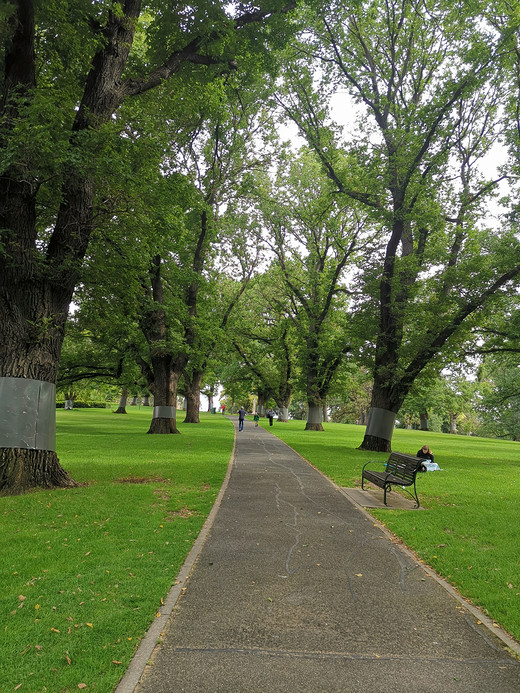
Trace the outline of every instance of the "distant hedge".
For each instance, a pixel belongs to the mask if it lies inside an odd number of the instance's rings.
[[[106,402],[88,402],[74,401],[73,408],[101,408],[103,409],[107,407]],[[56,408],[64,408],[66,402],[56,402]]]

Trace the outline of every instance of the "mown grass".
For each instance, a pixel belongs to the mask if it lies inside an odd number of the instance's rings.
[[[520,515],[520,443],[415,431],[395,430],[392,446],[394,450],[414,454],[424,443],[430,446],[442,471],[420,474],[417,484],[419,497],[424,511],[383,509],[369,511],[417,553],[420,558],[456,587],[464,597],[479,605],[497,622],[520,642],[520,541],[518,537],[518,523]],[[339,485],[349,487],[361,485],[361,468],[370,459],[385,460],[385,454],[357,450],[363,438],[364,427],[336,424],[324,424],[325,432],[304,432],[304,423],[292,421],[286,424],[264,425]]]
[[[179,424],[181,436],[147,436],[151,409],[129,408],[129,414],[121,417],[104,410],[58,411],[58,451],[63,465],[76,480],[88,484],[75,490],[31,493],[23,497],[0,498],[0,516],[2,520],[0,578],[0,650],[2,654],[1,692],[68,693],[84,683],[86,692],[107,693],[113,691],[174,579],[218,494],[232,451],[233,429],[226,417],[205,415],[200,426]],[[423,511],[377,510],[372,513],[421,557],[520,641],[520,543],[516,535],[520,506],[520,443],[396,430],[393,445],[396,450],[414,453],[424,443],[430,444],[443,471],[421,475],[417,483]],[[369,459],[385,459],[385,455],[357,450],[365,429],[357,426],[326,424],[324,433],[305,432],[303,422],[292,422],[268,428],[341,486],[360,486],[361,466]]]
[[[116,415],[108,410],[57,411],[57,448],[61,463],[76,481],[87,484],[74,490],[36,491],[23,496],[0,499],[0,515],[2,522],[0,576],[0,649],[2,660],[0,691],[64,693],[81,689],[101,693],[112,692],[159,608],[213,505],[225,475],[233,444],[233,427],[225,417],[204,415],[201,425],[179,424],[182,436],[151,436],[146,433],[151,415],[150,408],[130,408],[127,415]]]

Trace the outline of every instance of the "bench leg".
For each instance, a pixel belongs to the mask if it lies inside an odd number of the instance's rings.
[[[417,493],[415,481],[414,482],[414,492],[416,504],[416,508],[419,508],[420,506],[420,504]]]

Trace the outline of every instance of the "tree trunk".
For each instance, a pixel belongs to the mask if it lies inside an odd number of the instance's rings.
[[[325,402],[322,406],[322,414],[323,422],[329,422],[329,417],[327,404]]]
[[[428,423],[429,419],[429,416],[427,411],[423,411],[425,412],[420,413],[420,430],[423,431],[429,431]]]
[[[142,405],[147,407],[150,406],[150,395],[148,394],[146,394],[143,396],[143,400]]]
[[[323,431],[322,420],[322,414],[323,408],[321,403],[319,404],[311,403],[308,407],[307,421],[306,422],[305,430],[318,431]]]
[[[119,414],[126,414],[126,407],[128,396],[128,388],[123,386],[120,398],[119,405],[117,409],[114,413]]]
[[[402,404],[403,396],[400,400],[396,400],[395,394],[392,390],[391,383],[385,383],[377,382],[378,378],[376,376],[372,392],[371,407],[369,411],[365,434],[363,441],[359,448],[363,450],[386,452],[391,452],[391,443],[396,416]]]
[[[34,488],[52,489],[57,488],[73,488],[79,486],[63,469],[59,463],[57,455],[55,451],[12,448],[6,448],[2,452],[0,463],[0,495],[4,496],[20,494]]]
[[[152,364],[154,380],[153,384],[154,404],[153,416],[148,433],[151,434],[179,434],[176,424],[176,412],[177,394],[179,375],[173,372],[172,359],[170,355],[163,356],[156,356],[152,358]]]
[[[38,235],[35,199],[39,175],[30,170],[31,162],[22,162],[21,168],[15,162],[4,170],[0,179],[0,333],[0,386],[12,387],[14,379],[25,379],[29,387],[40,386],[45,390],[55,385],[68,310],[78,276],[79,268],[87,248],[92,228],[94,188],[91,180],[74,169],[70,170],[61,190],[61,204],[47,245]],[[135,22],[124,21],[139,14],[139,2],[127,4],[128,17],[121,18],[110,12],[105,35],[106,41],[94,58],[91,72],[87,78],[81,103],[76,112],[71,137],[71,147],[81,146],[75,135],[106,123],[121,101],[120,80],[132,44]],[[18,2],[12,18],[14,30],[4,54],[4,87],[0,109],[4,137],[9,139],[23,117],[18,110],[20,104],[24,109],[34,97],[36,84],[35,71],[35,22],[32,2]],[[0,441],[0,493],[16,495],[34,486],[47,488],[76,486],[61,467],[55,451],[37,443],[35,448]],[[0,401],[7,437],[12,442],[18,432],[33,427],[42,417],[49,426],[50,416],[44,407],[55,409],[55,400],[24,408],[22,383],[13,387],[20,395],[12,408],[10,402]],[[8,424],[13,410],[19,411],[14,429]]]
[[[364,439],[362,444],[359,449],[367,450],[377,452],[391,452],[391,441],[377,436],[368,435],[365,433]]]
[[[307,405],[307,418],[305,430],[318,431],[323,431],[322,420],[324,399],[321,397],[320,388],[321,379],[319,375],[319,355],[318,340],[315,331],[308,337],[307,342],[306,381]]]
[[[278,422],[288,422],[289,420],[289,407],[287,406],[283,406],[279,407],[279,413]]]
[[[189,378],[185,372],[184,375],[184,379],[186,387],[185,397],[186,401],[186,415],[183,423],[200,423],[199,410],[200,412],[200,389],[203,376],[203,372],[195,371]]]
[[[458,415],[452,412],[450,412],[449,417],[449,433],[452,434],[457,434],[457,419]]]

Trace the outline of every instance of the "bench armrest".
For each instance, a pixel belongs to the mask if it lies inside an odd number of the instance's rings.
[[[362,472],[363,472],[368,465],[373,464],[381,466],[384,468],[386,468],[386,460],[384,461],[369,460],[368,462],[363,465]]]

